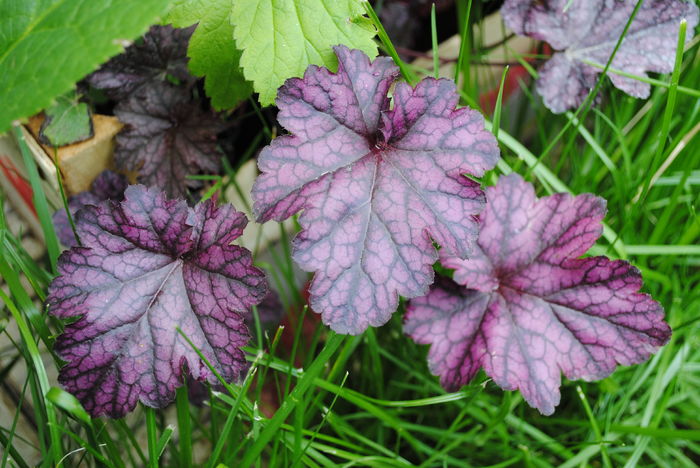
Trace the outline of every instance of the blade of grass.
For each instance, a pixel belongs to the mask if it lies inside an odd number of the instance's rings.
[[[471,52],[471,46],[470,41],[467,40],[469,36],[469,28],[472,5],[472,0],[467,0],[466,13],[462,24],[460,46],[455,71],[455,75],[454,79],[455,83],[459,84],[459,75],[463,72],[465,83],[465,88],[462,89],[469,96],[470,82],[470,72],[469,68]],[[465,61],[465,54],[467,58]]]
[[[438,40],[437,36],[436,13],[436,7],[433,1],[431,8],[431,40],[432,44],[433,64],[433,74],[435,79],[439,79],[439,63]]]
[[[13,125],[13,132],[19,146],[28,175],[33,194],[32,198],[44,236],[44,240],[48,253],[52,271],[56,273],[57,260],[60,253],[59,243],[54,229],[47,200],[41,185],[41,180],[36,165],[19,124]]]
[[[652,159],[651,167],[653,171],[649,171],[649,175],[645,178],[641,194],[637,199],[636,203],[645,199],[650,186],[654,171],[658,166],[664,151],[669,133],[671,120],[674,114],[678,91],[678,86],[685,42],[687,26],[687,21],[683,18],[680,23],[674,67],[671,76],[671,80],[667,96],[667,100],[663,118],[661,130],[656,151]]]
[[[157,427],[154,409],[143,405],[143,409],[146,421],[148,452],[149,456],[148,465],[149,468],[158,468],[159,464],[158,461],[159,457],[158,448],[158,442]]]
[[[233,402],[229,411],[219,438],[209,458],[209,461],[207,467],[212,468],[216,466],[225,444],[228,440],[230,432],[237,417],[241,402],[244,395],[246,395],[257,372],[257,368],[254,364],[247,374],[242,386],[241,392],[239,394]]]
[[[174,426],[168,425],[164,430],[157,442],[155,448],[156,460],[159,460],[171,438],[174,431]],[[156,461],[157,465],[161,465]]]
[[[189,409],[190,405],[188,395],[188,387],[184,384],[176,390],[176,407],[178,427],[178,434],[180,453],[180,457],[179,461],[180,465],[188,468],[192,466],[192,438],[191,430],[190,413]]]
[[[51,443],[49,450],[51,455],[47,458],[51,460],[56,464],[60,463],[62,450],[60,434],[58,432],[59,427],[54,406],[45,396],[50,389],[48,378],[40,353],[28,326],[19,310],[11,299],[0,288],[0,297],[10,311],[19,329],[24,343],[28,352],[32,367],[38,378],[41,394],[45,409]]]
[[[600,428],[581,386],[577,384],[576,389],[577,393],[587,415],[596,440],[599,445],[604,466],[608,468],[612,468],[612,464],[608,453],[606,444],[604,443],[602,434]]]
[[[68,201],[64,187],[59,164],[58,155],[58,151],[57,147],[53,147],[53,158],[54,166],[56,170],[56,177],[62,203],[63,203],[63,207],[67,215],[68,221],[78,246],[82,246],[82,243],[78,234],[76,228],[73,215],[69,210]]]
[[[267,444],[273,437],[281,425],[300,401],[302,396],[306,393],[331,357],[342,343],[345,337],[334,333],[330,332],[326,343],[322,350],[298,381],[297,385],[285,400],[251,447],[247,450],[243,459],[240,465],[245,467],[249,466],[253,461],[257,459]]]
[[[492,129],[494,137],[498,140],[498,135],[500,127],[501,114],[502,108],[502,99],[505,81],[509,70],[509,66],[506,66],[503,71],[500,84],[496,102],[495,107],[493,120],[492,125]]]
[[[381,42],[389,55],[392,58],[399,68],[403,77],[409,84],[414,85],[417,80],[413,73],[400,58],[386,31],[376,13],[369,2],[362,2],[365,11],[372,22],[377,29],[377,33]]]

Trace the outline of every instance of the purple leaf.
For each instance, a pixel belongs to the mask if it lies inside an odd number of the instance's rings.
[[[595,85],[598,76],[602,70],[585,63],[590,62],[603,66],[607,63],[638,1],[588,0],[584,1],[550,0],[545,2],[533,0],[507,0],[501,10],[506,25],[518,34],[525,35],[548,42],[557,52],[541,69],[536,86],[547,107],[557,114],[580,105]],[[692,38],[694,29],[698,22],[698,7],[692,3],[679,0],[644,0],[611,64],[611,68],[647,78],[647,71],[669,74],[673,69],[680,21],[684,18],[688,21],[686,41]],[[614,86],[634,97],[645,98],[650,95],[650,84],[610,72],[608,74]]]
[[[125,170],[138,170],[138,182],[161,189],[171,197],[184,196],[187,187],[196,188],[202,186],[200,181],[189,179],[185,176],[200,173],[215,173],[219,171],[222,154],[217,145],[216,135],[224,129],[224,125],[215,113],[202,111],[200,101],[193,99],[189,91],[163,82],[154,82],[143,86],[128,100],[120,103],[115,109],[115,114],[127,126],[116,136],[115,161],[118,167]]]
[[[663,320],[664,310],[650,296],[637,292],[642,284],[640,272],[627,262],[599,257],[580,258],[603,232],[600,222],[605,212],[605,200],[589,194],[574,196],[559,194],[537,199],[532,186],[515,174],[501,178],[496,186],[487,189],[487,203],[475,253],[467,261],[441,252],[444,267],[455,269],[454,282],[446,279],[438,281],[427,296],[410,301],[403,330],[418,343],[431,344],[428,360],[431,371],[440,376],[442,385],[449,390],[454,390],[470,381],[481,367],[502,388],[508,390],[520,389],[526,401],[545,415],[551,414],[559,401],[560,373],[571,379],[598,380],[612,373],[617,364],[629,365],[642,362],[669,340],[671,330]]]
[[[68,200],[68,208],[74,219],[78,211],[86,205],[95,205],[104,200],[109,199],[119,201],[123,199],[123,195],[128,183],[126,178],[122,175],[109,170],[105,170],[97,176],[93,182],[89,191],[85,191],[72,196]],[[76,240],[65,209],[59,209],[53,215],[52,220],[58,237],[60,241],[64,246],[69,247],[76,245]]]
[[[241,347],[247,343],[249,336],[241,314],[262,300],[266,293],[264,273],[252,266],[250,251],[231,244],[242,232],[248,220],[230,205],[216,207],[210,199],[190,209],[184,200],[170,200],[161,192],[141,186],[130,186],[122,203],[107,201],[95,206],[86,206],[78,215],[78,230],[84,247],[73,247],[59,257],[59,275],[51,284],[47,301],[52,315],[62,319],[80,317],[65,326],[64,333],[56,340],[55,351],[68,363],[61,369],[59,380],[66,389],[75,395],[93,416],[120,417],[133,409],[138,401],[159,409],[173,400],[175,388],[181,386],[185,376],[212,383],[216,381],[209,369],[175,328],[180,328],[221,375],[228,381],[238,380],[247,367]]]
[[[194,31],[194,27],[179,29],[168,26],[152,26],[142,39],[125,49],[124,53],[116,56],[106,63],[97,71],[88,76],[87,81],[94,87],[102,90],[112,99],[123,100],[144,84],[155,79],[165,79],[166,75],[170,75],[184,82],[193,82],[194,78],[188,73],[186,52],[190,37]]]
[[[455,109],[458,99],[453,81],[425,79],[414,89],[404,83],[396,83],[391,109],[387,92],[399,73],[389,58],[377,58],[372,64],[364,53],[341,46],[334,48],[340,64],[337,73],[311,65],[302,79],[289,79],[278,91],[279,122],[292,134],[278,137],[262,151],[257,162],[262,172],[253,189],[254,208],[259,221],[282,220],[303,209],[299,222],[303,229],[294,241],[294,258],[304,270],[316,273],[310,289],[310,305],[338,333],[360,334],[368,327],[383,325],[396,308],[399,294],[410,298],[424,293],[433,280],[432,265],[437,257],[432,240],[462,256],[468,252],[477,232],[474,217],[483,207],[483,195],[478,184],[463,176],[464,172],[478,177],[496,164],[499,154],[495,138],[484,129],[483,117],[469,108]]]
[[[270,289],[267,294],[257,306],[257,310],[261,328],[264,330],[270,330],[275,328],[279,325],[286,313],[286,312],[278,294],[275,290]],[[250,330],[255,330],[256,326],[255,319],[252,312],[244,316],[246,324]]]

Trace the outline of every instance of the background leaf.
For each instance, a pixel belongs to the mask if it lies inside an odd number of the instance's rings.
[[[288,77],[301,77],[309,64],[324,65],[334,71],[337,66],[337,60],[331,47],[339,44],[364,51],[371,59],[377,55],[377,47],[373,39],[376,30],[362,17],[363,10],[358,0],[281,0],[273,2],[266,0],[239,0],[234,2],[232,20],[235,26],[234,35],[237,46],[243,51],[241,62],[246,78],[252,82],[262,105],[273,104],[278,89]]]
[[[190,41],[188,52],[190,70],[195,76],[205,76],[205,91],[210,98],[213,107],[218,110],[231,108],[252,93],[252,86],[244,77],[239,62],[241,53],[236,47],[233,37],[233,27],[230,21],[233,0],[182,0],[176,1],[166,20],[178,27],[185,27],[199,23]]]
[[[41,0],[32,2],[21,0],[6,0],[0,3],[0,99],[0,132],[5,131],[13,120],[32,115],[48,105],[54,97],[66,92],[73,87],[76,81],[92,71],[111,56],[121,52],[123,41],[132,39],[144,33],[148,26],[153,23],[169,4],[169,0]]]
[[[144,85],[129,99],[118,104],[114,114],[127,126],[116,136],[115,162],[121,170],[138,171],[138,181],[164,190],[170,196],[184,195],[187,186],[194,188],[201,187],[201,180],[185,179],[189,175],[200,173],[215,173],[219,171],[222,154],[217,145],[217,133],[224,129],[224,124],[214,112],[201,110],[200,101],[193,98],[189,90],[156,81]]]
[[[75,92],[71,92],[57,98],[55,104],[45,110],[46,117],[41,126],[39,134],[39,140],[45,144],[58,147],[85,140],[93,136],[93,129],[90,110],[86,103],[79,102]]]
[[[89,75],[87,79],[90,85],[102,90],[107,96],[118,101],[126,99],[143,85],[156,80],[165,80],[168,75],[185,84],[192,84],[196,79],[187,71],[187,58],[186,54],[188,43],[194,28],[181,29],[170,26],[160,26],[156,25],[151,27],[147,33],[124,51],[101,66],[99,70]]]
[[[558,114],[581,105],[595,84],[603,66],[607,63],[623,30],[638,2],[634,0],[616,1],[598,0],[580,1],[558,0],[547,2],[528,0],[507,0],[501,10],[506,25],[517,33],[546,41],[557,51],[540,69],[537,89],[549,109]],[[625,38],[611,63],[612,69],[608,74],[614,86],[630,95],[640,98],[648,98],[651,90],[650,84],[613,72],[617,70],[645,78],[647,71],[668,73],[673,70],[680,20],[686,18],[688,22],[686,42],[692,38],[694,29],[698,22],[698,7],[691,2],[680,0],[645,0],[633,20]]]
[[[110,170],[106,170],[99,174],[92,183],[90,190],[78,193],[68,199],[68,209],[71,215],[74,219],[78,211],[88,204],[96,205],[105,200],[109,199],[119,201],[123,199],[124,192],[128,184],[126,177]],[[56,233],[63,246],[70,247],[77,245],[77,241],[71,225],[65,208],[62,208],[53,213],[52,219]]]

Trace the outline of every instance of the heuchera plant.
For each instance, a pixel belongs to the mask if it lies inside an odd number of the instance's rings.
[[[195,28],[178,29],[169,26],[152,26],[143,38],[125,49],[123,53],[114,57],[95,72],[88,76],[87,80],[91,86],[100,89],[111,98],[117,100],[122,100],[127,98],[141,86],[154,81],[162,81],[168,75],[183,82],[192,83],[195,78],[187,71],[187,60],[186,53],[189,40]]]
[[[503,390],[519,389],[528,403],[548,416],[559,402],[560,373],[571,379],[597,380],[610,375],[617,364],[628,365],[644,361],[670,338],[671,330],[665,322],[663,308],[649,296],[638,292],[642,282],[640,272],[627,262],[599,257],[580,258],[602,233],[601,220],[605,213],[605,200],[589,194],[575,196],[559,194],[537,199],[532,187],[516,174],[500,178],[498,185],[486,189],[487,205],[482,215],[477,247],[467,261],[441,250],[442,266],[454,269],[454,280],[440,279],[427,296],[410,301],[405,319],[404,331],[417,342],[431,345],[428,359],[431,371],[440,376],[442,385],[449,390],[455,390],[472,379],[481,367]]]
[[[536,86],[547,107],[557,114],[581,105],[595,84],[598,76],[602,70],[589,64],[593,63],[602,67],[607,63],[622,33],[637,4],[637,0],[587,0],[583,1],[557,0],[540,1],[532,0],[506,0],[501,10],[505,24],[517,34],[525,35],[548,42],[557,52],[541,68]],[[688,21],[686,40],[690,40],[698,20],[698,7],[693,3],[680,0],[644,0],[611,64],[611,68],[642,77],[647,77],[646,71],[668,73],[673,70],[680,21],[684,18]],[[610,70],[608,74],[614,86],[634,97],[645,98],[650,95],[650,84],[635,79],[623,76]]]
[[[217,207],[210,199],[190,209],[184,200],[170,200],[164,193],[141,186],[130,186],[122,202],[107,201],[87,206],[77,214],[77,228],[83,245],[64,252],[59,259],[59,276],[50,284],[48,300],[50,314],[62,319],[79,318],[65,326],[64,332],[55,342],[55,352],[68,363],[61,369],[59,380],[65,388],[75,395],[90,414],[120,417],[133,409],[138,401],[159,409],[173,400],[175,388],[181,386],[186,376],[199,381],[216,382],[213,374],[176,328],[182,331],[227,381],[237,380],[247,367],[241,347],[250,339],[241,314],[263,299],[267,289],[264,274],[253,266],[250,251],[230,243],[241,234],[248,220],[230,205]]]
[[[220,160],[223,155],[217,144],[217,134],[224,129],[224,124],[214,112],[202,110],[200,101],[193,98],[188,88],[178,87],[162,81],[156,81],[144,85],[127,100],[119,103],[115,109],[115,115],[127,126],[116,136],[115,161],[117,166],[125,170],[138,170],[138,182],[162,189],[171,197],[184,196],[187,187],[194,188],[201,187],[201,181],[186,178],[199,172],[215,173],[220,170]]]
[[[119,201],[123,199],[124,192],[128,184],[126,177],[110,170],[105,170],[97,176],[91,185],[91,189],[77,194],[68,199],[68,209],[74,218],[78,211],[86,205],[95,205],[102,201],[109,199]],[[71,247],[77,244],[75,236],[71,226],[65,209],[59,209],[53,215],[52,220],[58,237],[62,244],[67,247]]]
[[[259,221],[284,220],[303,209],[299,221],[303,229],[294,242],[294,258],[304,270],[316,272],[310,288],[310,304],[337,333],[359,334],[368,327],[383,325],[397,308],[398,294],[411,298],[425,293],[434,278],[432,265],[437,258],[433,240],[456,256],[466,256],[476,235],[475,217],[483,207],[483,195],[478,184],[462,174],[480,176],[495,165],[500,154],[494,136],[485,130],[482,115],[468,108],[454,109],[459,99],[452,81],[426,78],[414,88],[403,82],[395,85],[392,108],[387,93],[399,74],[391,59],[383,56],[371,63],[363,52],[340,46],[334,48],[339,64],[337,73],[311,65],[302,78],[288,79],[278,92],[279,121],[291,134],[278,137],[262,151],[257,162],[262,172],[253,188],[254,209]]]

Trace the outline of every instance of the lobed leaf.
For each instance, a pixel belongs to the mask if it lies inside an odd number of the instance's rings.
[[[514,174],[501,178],[496,186],[486,189],[487,202],[475,253],[465,261],[441,250],[442,265],[455,269],[454,280],[440,279],[427,296],[410,301],[403,330],[416,342],[431,345],[428,360],[431,371],[439,376],[445,389],[454,390],[470,381],[481,367],[504,390],[519,389],[528,403],[547,416],[559,402],[561,373],[571,379],[597,380],[610,375],[618,364],[628,365],[642,362],[669,340],[671,330],[663,320],[663,308],[649,296],[638,292],[642,284],[640,272],[627,262],[599,257],[580,258],[602,233],[601,220],[605,213],[605,200],[589,194],[575,196],[559,194],[537,199],[532,186]]]
[[[190,41],[187,54],[190,58],[189,67],[194,75],[205,78],[205,91],[210,98],[213,107],[218,110],[231,108],[252,94],[252,85],[244,77],[240,64],[241,52],[236,46],[233,36],[233,28],[230,18],[233,6],[233,0],[177,0],[166,19],[178,27],[186,27],[198,23]]]
[[[601,70],[585,62],[590,62],[603,66],[607,63],[623,30],[637,4],[637,0],[589,0],[585,1],[553,0],[543,2],[532,0],[506,0],[501,10],[506,25],[518,34],[530,36],[547,42],[558,51],[542,66],[536,86],[547,107],[557,114],[581,105],[594,86]],[[692,38],[694,29],[698,22],[698,8],[694,3],[681,0],[645,0],[636,15],[624,39],[611,64],[611,68],[642,77],[647,77],[646,72],[670,73],[673,69],[680,20],[684,18],[688,21],[687,40]],[[634,97],[645,98],[650,95],[650,84],[609,71],[608,75],[614,86]]]
[[[225,128],[216,113],[203,111],[199,100],[194,99],[188,90],[161,82],[151,82],[141,87],[129,100],[118,103],[114,114],[127,126],[116,136],[115,162],[121,170],[138,171],[138,182],[156,187],[174,197],[184,195],[187,187],[196,188],[201,187],[201,181],[185,178],[201,172],[216,173],[220,170],[221,152],[217,145],[216,135]]]
[[[278,137],[257,158],[261,173],[253,188],[254,211],[261,222],[271,219],[282,220],[302,210],[299,221],[303,229],[294,242],[294,258],[304,270],[316,272],[310,288],[310,305],[338,333],[359,334],[368,327],[384,324],[397,307],[398,295],[413,297],[423,294],[434,279],[432,265],[437,258],[433,240],[457,255],[466,255],[476,234],[475,217],[483,206],[483,195],[478,184],[462,174],[480,176],[494,166],[500,154],[494,137],[485,130],[482,115],[468,108],[455,109],[458,99],[453,81],[426,79],[413,88],[403,82],[395,85],[392,110],[387,93],[399,73],[389,58],[377,58],[372,64],[363,52],[337,46],[338,73],[311,65],[302,79],[289,79],[278,93],[279,121],[291,134]]]
[[[151,27],[141,40],[126,48],[123,53],[114,57],[98,70],[87,77],[88,82],[94,87],[103,90],[111,99],[122,100],[127,98],[143,85],[154,80],[164,80],[169,75],[185,83],[192,82],[193,78],[187,71],[186,49],[194,28],[178,29],[168,26],[156,26]]]
[[[241,348],[250,338],[241,314],[262,300],[266,293],[265,275],[252,265],[251,252],[230,243],[241,234],[248,220],[230,205],[216,207],[210,199],[190,209],[184,201],[167,199],[164,193],[141,186],[130,186],[122,202],[105,201],[95,206],[89,205],[79,212],[76,224],[84,247],[74,247],[62,254],[59,260],[59,276],[50,284],[48,300],[49,312],[60,319],[78,319],[67,324],[63,334],[56,340],[55,350],[67,363],[61,370],[58,381],[76,396],[92,416],[121,417],[133,409],[138,401],[160,409],[172,401],[176,389],[187,375],[198,381],[217,382],[216,378],[176,329],[180,328],[227,382],[239,379],[248,367]]]
[[[373,39],[376,33],[373,27],[363,16],[363,9],[359,0],[281,0],[273,2],[266,0],[238,0],[233,3],[231,19],[234,26],[234,36],[237,46],[243,52],[240,61],[246,78],[253,83],[254,89],[259,95],[260,103],[265,106],[273,104],[278,89],[287,78],[301,76],[310,64],[335,68],[337,62],[331,46],[341,43],[363,51],[371,57],[377,56],[377,46]]]

